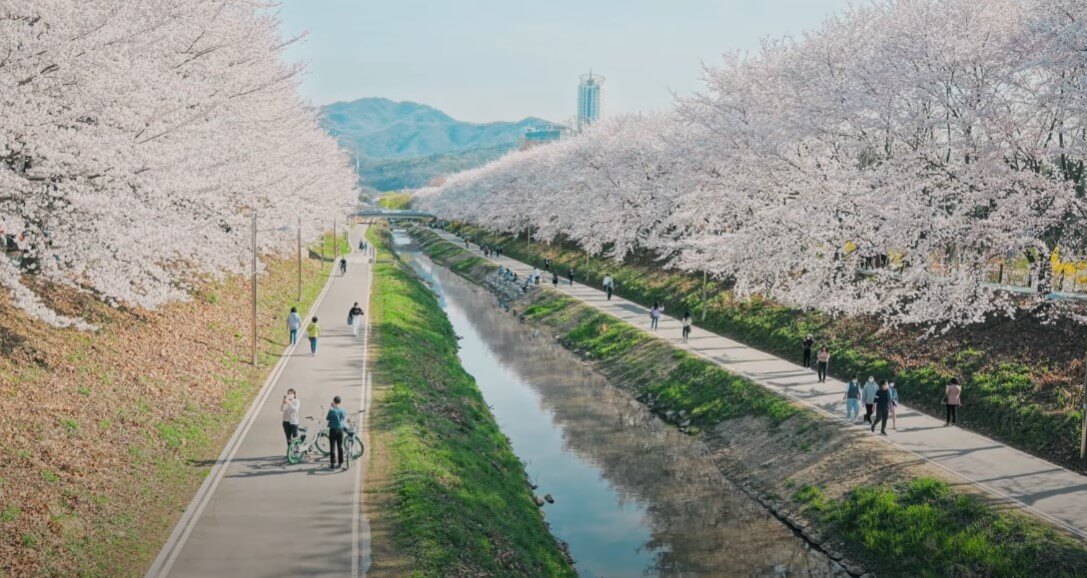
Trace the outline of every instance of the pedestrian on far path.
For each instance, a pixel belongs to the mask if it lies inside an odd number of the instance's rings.
[[[353,335],[358,336],[359,328],[364,312],[356,301],[348,313],[348,324],[352,327]]]
[[[344,461],[344,431],[346,424],[346,415],[344,411],[340,406],[341,400],[340,396],[335,396],[326,416],[329,430],[330,454],[330,469],[335,469],[342,466]]]
[[[558,274],[553,272],[552,275],[552,281],[553,287],[557,288],[559,281]]]
[[[808,334],[803,341],[803,353],[802,362],[804,368],[811,368],[811,358],[812,348],[814,344],[814,340],[812,335]]]
[[[568,271],[568,277],[569,283],[571,287],[574,285],[575,271],[572,267]]]
[[[650,323],[652,331],[657,331],[662,311],[662,309],[658,303],[654,303],[652,308],[650,311]]]
[[[283,428],[288,446],[298,435],[300,402],[297,398],[296,390],[291,387],[283,398],[281,405],[281,409],[283,416]]]
[[[892,427],[896,432],[897,430],[896,411],[899,399],[898,396],[898,392],[894,382],[890,382],[888,390],[890,395],[890,403],[889,414],[891,419]]]
[[[614,280],[609,274],[605,274],[603,281],[603,285],[607,296],[607,300],[610,301],[613,293],[614,287]]]
[[[879,390],[877,390],[875,398],[876,414],[876,420],[872,422],[870,430],[874,433],[876,426],[881,424],[881,435],[886,435],[886,428],[888,417],[890,402],[890,395],[888,383],[886,380],[881,383]]]
[[[825,382],[829,363],[830,355],[828,348],[824,346],[819,349],[817,356],[817,374],[818,382],[821,383]]]
[[[852,422],[860,417],[860,387],[858,377],[855,376],[847,382],[844,398],[846,402],[846,420]]]
[[[318,318],[314,316],[307,328],[307,335],[310,341],[311,357],[316,355],[318,340],[320,333],[320,329],[318,323]]]
[[[872,417],[876,394],[879,389],[879,387],[872,376],[870,376],[865,384],[864,384],[862,392],[862,403],[864,403],[866,412],[863,420],[867,423],[872,423]]]
[[[292,307],[287,319],[287,325],[289,332],[289,341],[292,346],[297,342],[298,331],[301,329],[302,321],[296,307]]]
[[[682,318],[682,337],[683,343],[687,343],[691,332],[691,314],[689,310],[686,310]]]
[[[957,410],[961,403],[961,387],[957,378],[952,378],[949,384],[945,389],[944,401],[946,408],[946,420],[945,427],[956,423],[957,414]]]
[[[544,265],[545,271],[550,272],[551,272],[551,259],[547,257],[544,261]]]

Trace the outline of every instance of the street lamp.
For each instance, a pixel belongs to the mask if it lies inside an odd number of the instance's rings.
[[[257,274],[257,232],[286,232],[290,230],[291,226],[283,226],[276,228],[271,228],[258,231],[257,224],[257,212],[254,208],[252,212],[251,243],[251,352],[251,362],[253,366],[257,366],[257,308],[258,287]],[[297,229],[298,298],[301,299],[301,221],[299,216]]]

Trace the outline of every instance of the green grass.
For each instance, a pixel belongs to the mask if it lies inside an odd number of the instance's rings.
[[[864,487],[855,489],[840,500],[831,500],[818,488],[808,487],[798,490],[794,495],[826,528],[832,528],[852,546],[859,546],[886,568],[908,569],[911,576],[936,577],[949,576],[1082,576],[1087,569],[1087,552],[1081,544],[1058,534],[1023,516],[1001,513],[972,497],[955,493],[947,483],[931,478],[918,478],[898,486]]]
[[[389,433],[392,441],[387,450],[391,464],[393,537],[401,550],[413,560],[414,576],[423,576],[576,576],[549,532],[527,486],[523,467],[498,427],[472,377],[463,370],[457,356],[457,343],[453,329],[436,299],[423,283],[387,250],[387,239],[372,228],[368,238],[380,249],[375,267],[371,316],[378,353],[375,364],[377,380],[390,386],[380,406],[376,408],[371,428]]]
[[[412,197],[411,193],[405,192],[399,193],[387,193],[378,198],[378,205],[383,208],[393,210],[397,210],[410,209],[412,202]]]
[[[880,351],[884,340],[850,326],[847,320],[837,319],[817,311],[802,311],[758,298],[735,300],[724,284],[710,279],[707,285],[708,304],[702,301],[702,276],[660,269],[648,258],[619,264],[607,258],[588,257],[584,252],[564,244],[525,243],[524,239],[488,233],[473,227],[462,227],[460,231],[478,242],[501,247],[511,257],[542,268],[544,258],[550,258],[557,269],[576,268],[579,282],[601,288],[603,276],[610,273],[617,283],[616,294],[645,306],[660,301],[670,313],[689,310],[698,326],[784,358],[799,361],[800,341],[810,332],[826,343],[832,352],[830,374],[847,380],[851,375],[874,376],[877,380],[890,379],[898,384],[903,403],[942,419],[944,385],[954,375],[963,382],[970,410],[964,417],[967,426],[1008,444],[1081,471],[1084,464],[1078,459],[1080,414],[1077,408],[1080,388],[1059,388],[1054,401],[1038,393],[1033,375],[1046,372],[1042,359],[1033,368],[1019,362],[1002,361],[987,353],[969,347],[909,368],[893,366]]]

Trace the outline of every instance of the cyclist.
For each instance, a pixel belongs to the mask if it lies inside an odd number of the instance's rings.
[[[335,396],[326,417],[329,429],[330,453],[330,469],[334,470],[339,467],[343,467],[344,457],[344,429],[346,425],[346,414],[340,406],[341,400],[340,396]]]
[[[359,305],[356,301],[348,313],[348,324],[352,327],[354,336],[358,336],[360,321],[364,313]]]
[[[347,265],[346,258],[342,256],[339,263],[340,267],[341,275],[345,275],[346,273]]]

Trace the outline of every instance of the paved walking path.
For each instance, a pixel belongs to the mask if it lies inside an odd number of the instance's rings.
[[[146,578],[264,577],[329,576],[353,578],[364,574],[369,562],[369,529],[360,504],[363,459],[353,463],[350,471],[330,470],[328,460],[313,452],[309,461],[292,466],[286,462],[286,440],[282,428],[281,402],[288,388],[295,387],[301,402],[302,425],[324,425],[324,411],[337,394],[349,416],[368,405],[369,391],[365,381],[367,330],[355,337],[346,323],[347,312],[356,300],[368,312],[370,273],[368,259],[360,252],[349,254],[347,274],[341,277],[338,268],[315,307],[322,331],[316,357],[310,357],[304,322],[296,348],[289,349],[265,385],[150,570]],[[357,227],[350,235],[352,247],[357,247],[366,227]],[[307,421],[304,416],[317,416],[319,420]]]
[[[900,404],[897,411],[897,432],[888,428],[888,436],[875,436],[918,456],[990,492],[1007,499],[1087,539],[1087,477],[966,430],[944,426],[944,422]],[[844,382],[831,378],[820,385],[814,371],[721,336],[694,327],[688,344],[681,344],[681,325],[678,318],[663,316],[656,335],[737,373],[744,375],[770,389],[840,419],[845,415]],[[615,295],[609,302],[603,291],[575,282],[572,288],[565,279],[560,279],[559,290],[636,326],[649,330],[649,309]],[[530,274],[533,267],[506,257],[491,258],[491,261],[511,268],[520,275]],[[959,411],[969,419],[971,391],[967,386],[963,393],[964,406]],[[464,248],[464,242],[450,233],[438,231],[444,238]],[[482,256],[478,246],[472,243],[472,252]]]

